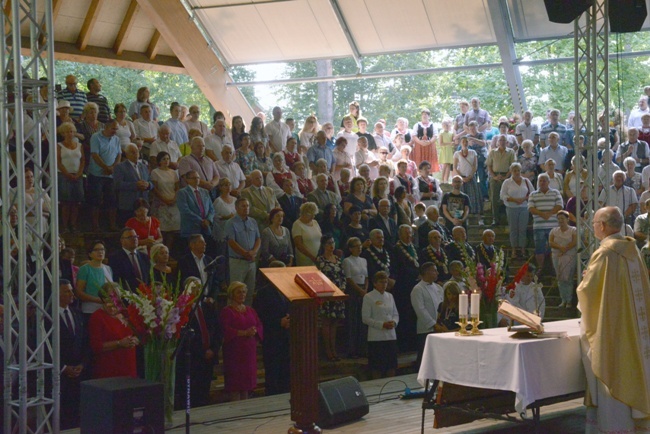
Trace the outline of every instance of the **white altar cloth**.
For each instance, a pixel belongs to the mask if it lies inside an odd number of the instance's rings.
[[[515,409],[520,413],[529,405],[537,400],[579,392],[585,390],[585,375],[581,358],[579,319],[544,323],[545,331],[566,331],[568,336],[563,338],[518,340],[508,337],[514,332],[508,332],[506,328],[483,329],[484,335],[473,337],[461,337],[451,333],[430,334],[427,338],[422,362],[418,375],[418,382],[424,386],[427,380],[438,380],[464,386],[512,391],[516,393]]]

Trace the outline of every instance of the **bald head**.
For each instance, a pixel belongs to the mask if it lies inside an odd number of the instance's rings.
[[[622,213],[618,207],[605,207],[600,209],[595,213],[593,221],[596,236],[600,241],[608,236],[621,232],[624,222],[624,218]]]

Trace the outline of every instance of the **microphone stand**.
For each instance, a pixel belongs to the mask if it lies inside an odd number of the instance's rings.
[[[191,400],[191,362],[192,358],[191,349],[191,341],[195,332],[190,326],[190,321],[196,314],[197,309],[206,297],[206,287],[211,283],[212,277],[218,267],[206,268],[207,277],[205,284],[203,284],[198,298],[195,302],[189,314],[189,319],[187,323],[182,329],[179,340],[179,344],[170,357],[170,360],[175,360],[180,349],[185,346],[186,380],[186,399],[185,430],[186,434],[190,434],[190,422]]]

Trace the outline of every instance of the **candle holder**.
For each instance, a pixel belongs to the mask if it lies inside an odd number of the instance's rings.
[[[467,316],[460,316],[458,322],[455,323],[460,326],[460,330],[455,333],[456,336],[470,336],[470,332],[467,329],[468,322],[467,320]]]
[[[479,315],[472,315],[470,323],[471,325],[471,329],[468,333],[470,334],[468,335],[474,336],[483,335],[482,331],[478,329],[479,324],[483,323],[479,319]]]

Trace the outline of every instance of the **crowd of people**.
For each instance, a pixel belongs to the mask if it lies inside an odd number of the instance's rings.
[[[534,124],[532,112],[494,119],[477,98],[460,102],[458,116],[442,120],[440,131],[425,108],[412,128],[406,118],[398,118],[392,129],[383,118],[371,123],[362,116],[358,102],[352,102],[339,127],[310,115],[297,132],[294,119],[284,119],[281,107],[274,107],[268,123],[263,112],[252,118],[248,128],[242,116],[234,116],[229,127],[223,112],[215,112],[208,127],[196,105],[170,104],[168,120],[144,86],[131,104],[117,103],[112,111],[97,79],[89,79],[87,94],[78,89],[76,76],[67,76],[65,89],[57,94],[57,169],[59,173],[60,233],[79,232],[79,215],[90,217],[93,232],[119,231],[120,247],[109,255],[104,240],[91,242],[83,266],[76,267],[74,249],[61,249],[61,324],[74,340],[78,332],[89,334],[87,351],[75,349],[63,368],[64,385],[88,376],[142,375],[136,353],[139,343],[113,304],[116,281],[131,291],[141,282],[195,278],[208,285],[208,297],[202,304],[193,349],[204,356],[195,358],[192,400],[197,406],[209,403],[209,384],[222,347],[226,391],[233,400],[246,399],[257,384],[256,344],[262,341],[267,394],[288,392],[289,305],[257,271],[262,267],[315,266],[350,297],[346,302],[328,302],[320,305],[320,325],[325,356],[331,363],[340,360],[339,350],[345,346],[348,357],[366,356],[374,375],[395,375],[398,351],[422,351],[427,333],[456,330],[459,293],[468,289],[467,272],[477,265],[505,267],[507,253],[513,258],[527,258],[529,218],[533,216],[533,239],[538,273],[551,255],[564,308],[575,303],[576,220],[584,217],[584,180],[592,169],[602,180],[601,205],[617,206],[625,216],[628,232],[641,243],[649,239],[650,225],[644,199],[649,199],[650,117],[647,94],[640,97],[626,124],[599,129],[602,161],[598,169],[583,161],[578,175],[576,159],[584,157],[582,132],[574,131],[572,114],[561,124],[559,110],[551,109],[542,125]],[[522,308],[543,314],[544,302],[531,265],[527,275],[507,297]],[[490,227],[484,207],[490,206],[493,226],[509,227],[509,253],[494,245],[495,231],[486,229],[478,246],[467,243],[468,221]],[[217,279],[204,268],[220,255],[227,260],[226,272]],[[52,203],[43,197],[42,216],[28,215],[47,224]],[[24,170],[28,196],[35,183],[33,168]],[[346,345],[337,344],[337,329],[345,322]],[[81,313],[67,316],[74,297],[80,301]],[[226,289],[228,305],[219,309],[215,300]]]

